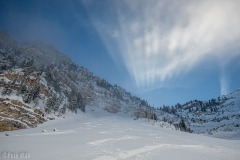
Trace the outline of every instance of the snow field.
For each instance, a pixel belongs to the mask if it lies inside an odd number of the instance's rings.
[[[60,118],[45,123],[36,128],[7,132],[10,136],[5,136],[5,133],[0,133],[0,151],[5,152],[26,152],[30,154],[30,159],[37,160],[45,159],[72,160],[78,159],[89,160],[122,160],[126,159],[135,160],[145,160],[149,159],[153,160],[166,159],[170,160],[181,159],[188,160],[192,159],[197,160],[215,160],[213,159],[222,160],[239,160],[240,154],[240,140],[233,140],[221,139],[199,135],[182,132],[164,128],[160,128],[157,124],[154,125],[146,120],[134,120],[125,116],[121,116],[110,114],[103,112],[88,112],[85,114],[81,113],[76,115],[69,113],[65,117],[67,118]],[[46,132],[42,132],[42,130],[46,130]],[[52,131],[56,128],[56,131]]]

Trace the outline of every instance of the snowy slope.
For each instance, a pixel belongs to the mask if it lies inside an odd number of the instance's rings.
[[[10,134],[6,137],[4,133],[0,133],[0,151],[3,151],[1,156],[6,156],[6,153],[10,152],[10,154],[22,152],[27,153],[30,158],[34,160],[50,159],[67,160],[79,159],[90,160],[120,160],[129,159],[148,160],[146,159],[156,160],[163,159],[174,160],[178,159],[189,160],[195,159],[196,160],[239,160],[240,154],[240,140],[232,140],[220,139],[198,135],[178,131],[159,127],[159,124],[152,121],[143,120],[135,121],[123,115],[114,115],[100,110],[95,112],[88,111],[85,114],[79,113],[75,115],[71,113],[67,113],[66,118],[59,118],[54,121],[49,121],[36,128],[6,132]],[[52,131],[55,127],[57,131]],[[42,132],[43,129],[48,132]]]
[[[205,101],[193,100],[188,102],[184,104],[177,104],[174,106],[165,106],[159,109],[157,109],[158,117],[160,117],[160,120],[167,122],[174,125],[178,125],[180,120],[184,121],[186,126],[191,132],[211,135],[219,137],[224,137],[226,138],[233,134],[240,136],[240,89],[224,96],[220,97],[216,99],[210,99],[209,101]]]
[[[212,135],[219,134],[225,132],[231,132],[232,134],[236,133],[236,134],[240,135],[240,90],[236,90],[236,91],[225,96],[221,99],[217,100],[216,101],[217,104],[212,106],[213,109],[210,109],[210,107],[205,106],[205,108],[201,110],[202,109],[198,109],[198,111],[193,111],[189,112],[189,110],[185,110],[181,112],[178,113],[182,115],[182,117],[186,118],[192,130],[197,133],[201,133],[214,134]],[[204,102],[203,105],[204,107]]]
[[[85,68],[76,64],[68,57],[61,53],[52,46],[39,43],[36,44],[32,43],[20,44],[11,39],[6,33],[0,31],[0,115],[0,131],[20,129],[30,127],[34,127],[43,121],[31,122],[27,116],[27,120],[23,120],[20,112],[17,112],[16,115],[12,115],[10,111],[17,111],[13,108],[20,106],[10,105],[8,102],[14,101],[31,110],[30,113],[38,108],[38,112],[42,112],[41,118],[60,116],[62,116],[67,111],[77,112],[81,111],[85,112],[86,107],[92,110],[100,108],[111,113],[118,113],[120,112],[135,116],[147,118],[153,118],[150,105],[145,101],[137,97],[133,96],[128,92],[119,86],[110,84],[105,80],[97,76],[96,76]]]

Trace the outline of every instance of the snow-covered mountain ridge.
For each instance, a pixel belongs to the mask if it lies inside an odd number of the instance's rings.
[[[177,104],[171,107],[167,106],[162,107],[157,109],[161,114],[162,120],[167,122],[173,123],[179,119],[179,117],[184,120],[187,127],[192,131],[196,133],[201,133],[213,135],[219,134],[225,132],[231,132],[240,135],[240,88],[232,93],[218,98],[203,102],[198,100],[193,100],[184,104]],[[165,114],[162,113],[164,110]]]
[[[79,66],[74,63],[67,57],[49,45],[27,43],[25,44],[20,44],[14,41],[5,33],[1,31],[0,36],[0,89],[1,95],[0,116],[0,126],[1,130],[11,130],[21,128],[33,127],[47,119],[51,119],[55,116],[61,116],[68,110],[74,112],[82,111],[85,112],[85,108],[87,107],[93,110],[99,108],[111,113],[115,113],[122,112],[134,116],[145,118],[154,119],[153,108],[149,106],[147,102],[137,97],[133,96],[118,85],[112,85],[105,80],[94,75],[85,68]],[[37,121],[33,123],[30,119],[35,110],[42,113],[40,115],[43,120]],[[26,120],[21,116],[16,116],[10,113],[19,111],[19,108],[30,111],[26,113]],[[10,101],[15,101],[20,105],[16,105]]]
[[[119,86],[110,84],[105,80],[95,75],[83,67],[79,66],[74,63],[65,55],[61,53],[50,45],[31,43],[20,44],[11,39],[6,33],[0,31],[0,131],[13,130],[31,127],[35,127],[39,124],[57,117],[64,117],[66,111],[78,112],[81,111],[85,112],[86,108],[92,111],[101,109],[114,114],[119,113],[123,113],[134,119],[144,118],[155,121],[162,122],[158,125],[179,129],[183,131],[208,134],[214,134],[222,132],[230,132],[240,134],[240,89],[234,92],[225,96],[210,100],[206,102],[195,100],[182,104],[177,104],[174,106],[162,106],[159,108],[155,108],[149,105],[146,101],[134,96]]]

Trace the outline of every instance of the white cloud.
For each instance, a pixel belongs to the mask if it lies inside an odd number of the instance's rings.
[[[232,47],[237,47],[239,50],[240,38],[240,1],[236,0],[212,0],[190,1],[184,0],[180,1],[156,0],[150,0],[146,1],[138,0],[125,0],[110,2],[108,13],[103,17],[96,15],[90,15],[95,26],[114,60],[119,62],[119,56],[139,87],[144,87],[153,85],[160,81],[162,82],[177,75],[191,70],[207,58],[212,57],[216,57],[222,63],[225,57],[234,57],[236,52],[232,53],[227,51]],[[220,81],[222,85],[226,84],[224,79]],[[92,7],[86,4],[87,9]]]

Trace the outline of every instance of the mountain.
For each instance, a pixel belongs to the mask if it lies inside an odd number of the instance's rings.
[[[158,117],[161,117],[161,120],[168,122],[176,125],[175,121],[179,121],[179,117],[183,121],[188,131],[196,133],[206,134],[210,135],[221,136],[220,133],[237,133],[240,137],[240,88],[232,93],[221,97],[204,102],[203,101],[195,100],[190,101],[184,104],[177,104],[171,107],[169,106],[164,106],[157,109],[159,111]]]
[[[162,127],[177,129],[183,131],[205,134],[216,135],[222,133],[231,133],[240,134],[240,89],[234,92],[225,96],[210,100],[205,102],[197,100],[193,100],[184,104],[177,104],[174,106],[162,106],[158,108],[152,107],[144,100],[132,95],[124,89],[117,85],[113,85],[89,71],[85,68],[74,63],[70,58],[56,50],[53,46],[40,43],[20,43],[16,42],[4,32],[0,32],[0,131],[14,130],[38,126],[40,124],[58,117],[65,117],[66,112],[75,112],[96,111],[103,110],[115,114],[125,114],[134,119],[145,118],[149,121],[151,120],[156,124]]]
[[[1,31],[0,36],[0,90],[1,94],[0,99],[0,131],[18,129],[30,127],[35,127],[40,123],[42,123],[49,119],[53,119],[57,116],[62,116],[67,111],[77,112],[81,111],[85,112],[85,109],[94,110],[100,108],[111,113],[116,113],[120,112],[139,117],[152,119],[155,118],[152,110],[155,108],[150,107],[146,101],[132,95],[118,85],[112,85],[105,80],[99,77],[94,75],[85,68],[77,65],[73,62],[65,55],[56,50],[53,46],[39,43],[27,43],[21,44],[14,41],[5,33]]]

